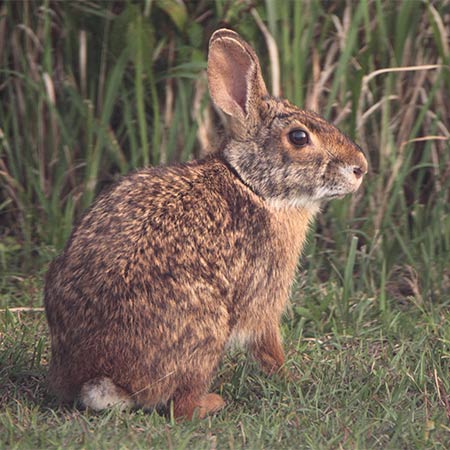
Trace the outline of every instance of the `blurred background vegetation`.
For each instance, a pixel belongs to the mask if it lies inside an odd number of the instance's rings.
[[[209,101],[205,73],[208,39],[214,30],[223,26],[235,29],[258,50],[269,89],[302,107],[318,111],[355,139],[363,148],[370,162],[370,173],[358,195],[328,204],[320,217],[302,265],[306,276],[300,277],[299,288],[318,285],[317,281],[336,283],[339,298],[336,307],[344,318],[351,309],[352,293],[358,289],[377,302],[381,311],[389,307],[388,299],[411,297],[420,302],[450,297],[450,98],[450,1],[378,0],[340,1],[215,0],[65,1],[4,1],[0,7],[0,266],[4,274],[39,269],[64,245],[73,224],[101,189],[134,168],[200,157],[213,150],[224,125]],[[327,307],[322,300],[316,309],[299,311],[320,318]]]

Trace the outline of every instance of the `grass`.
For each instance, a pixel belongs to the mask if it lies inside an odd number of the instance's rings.
[[[282,7],[274,0],[247,2],[218,1],[60,2],[2,2],[0,15],[0,448],[335,448],[450,448],[450,102],[449,0],[429,2],[379,0],[284,2]],[[42,307],[42,281],[48,262],[59,252],[76,220],[101,189],[126,172],[147,164],[168,163],[204,155],[214,146],[223,125],[208,100],[204,75],[207,39],[213,30],[223,25],[233,27],[256,46],[269,86],[301,106],[320,111],[363,146],[371,168],[358,195],[326,205],[310,236],[283,325],[290,380],[266,378],[241,352],[226,356],[213,387],[223,394],[229,405],[223,412],[202,422],[176,424],[154,413],[111,411],[100,415],[59,406],[46,394],[45,378],[50,345]]]
[[[3,311],[0,321],[0,402],[0,448],[16,449],[41,448],[196,448],[293,448],[335,448],[446,449],[450,441],[449,373],[450,369],[450,318],[448,312],[450,300],[432,303],[427,300],[420,305],[412,295],[399,301],[388,295],[387,308],[381,309],[377,298],[360,291],[351,296],[347,315],[347,329],[343,333],[339,303],[342,288],[331,283],[306,287],[299,282],[292,295],[292,304],[283,325],[290,380],[265,377],[243,353],[227,355],[215,380],[213,390],[222,394],[227,401],[226,410],[206,420],[179,424],[153,413],[112,411],[97,414],[59,406],[45,391],[45,377],[49,344],[44,314],[40,311]],[[19,280],[7,295],[18,297],[17,304],[41,306],[40,275]],[[29,298],[20,301],[24,291],[32,292]]]

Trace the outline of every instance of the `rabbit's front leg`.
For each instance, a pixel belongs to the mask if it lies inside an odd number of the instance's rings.
[[[271,375],[280,371],[284,363],[284,351],[282,346],[280,332],[278,324],[267,324],[262,334],[259,335],[250,345],[250,352],[253,357],[260,365],[262,369],[266,374]]]

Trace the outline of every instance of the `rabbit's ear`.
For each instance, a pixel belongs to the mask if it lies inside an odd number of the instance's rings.
[[[209,89],[214,103],[224,112],[242,123],[257,121],[258,104],[261,98],[267,95],[267,90],[262,75],[258,58],[252,48],[235,32],[227,29],[219,29],[212,36],[209,43],[208,72]]]

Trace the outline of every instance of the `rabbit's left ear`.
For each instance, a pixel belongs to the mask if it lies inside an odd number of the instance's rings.
[[[211,96],[215,104],[224,112],[238,121],[243,125],[248,121],[253,122],[258,121],[258,106],[262,97],[268,95],[261,71],[259,61],[253,49],[234,31],[226,29],[219,29],[212,36],[209,44],[208,67],[208,79]]]

